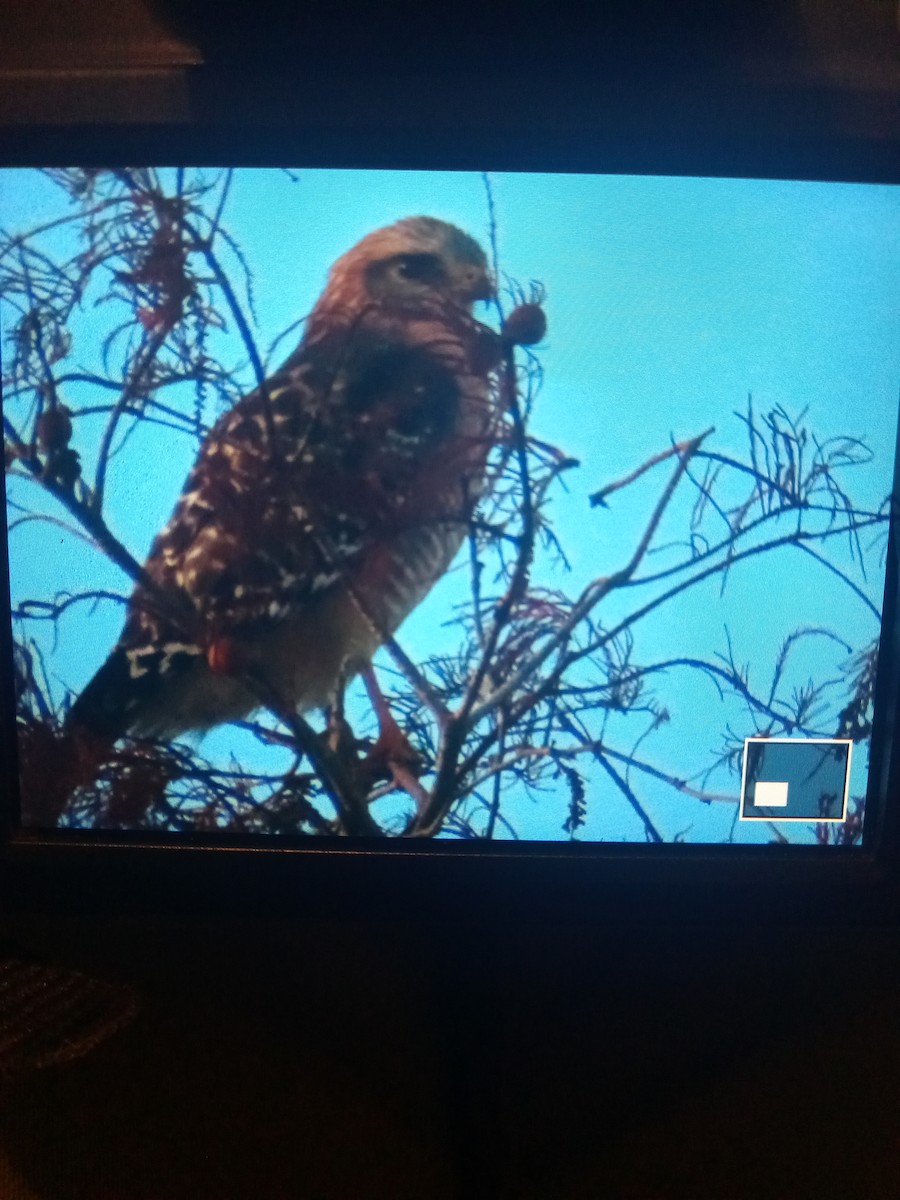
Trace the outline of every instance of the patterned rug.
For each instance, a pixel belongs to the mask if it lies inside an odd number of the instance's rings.
[[[22,958],[2,956],[0,960],[0,1079],[7,1079],[26,1071],[64,1063],[83,1056],[133,1019],[138,1007],[136,993],[126,985],[102,981],[68,968],[48,965]]]

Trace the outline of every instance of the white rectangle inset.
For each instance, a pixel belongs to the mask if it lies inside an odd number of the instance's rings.
[[[786,807],[788,803],[788,783],[776,781],[757,781],[755,785],[753,803],[754,807]]]

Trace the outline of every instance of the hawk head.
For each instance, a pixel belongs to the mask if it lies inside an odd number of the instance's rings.
[[[455,226],[434,218],[420,216],[407,218],[372,232],[336,261],[330,272],[326,286],[310,317],[310,327],[325,319],[352,319],[362,314],[369,305],[376,305],[381,313],[405,314],[424,310],[434,303],[470,311],[474,301],[492,298],[494,288],[485,254],[476,241]]]

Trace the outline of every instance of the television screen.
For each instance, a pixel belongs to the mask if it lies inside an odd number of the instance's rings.
[[[900,390],[900,187],[870,183],[620,175],[171,167],[0,171],[0,310],[8,541],[21,829],[270,838],[625,843],[864,845],[879,661]]]

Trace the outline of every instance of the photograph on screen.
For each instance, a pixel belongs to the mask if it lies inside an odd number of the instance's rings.
[[[8,547],[22,828],[319,839],[426,839],[527,842],[861,845],[863,837],[900,394],[900,187],[874,184],[648,176],[315,169],[155,167],[0,170],[0,314]]]

